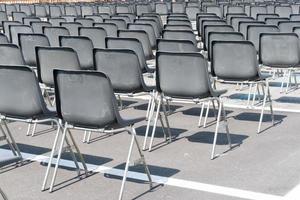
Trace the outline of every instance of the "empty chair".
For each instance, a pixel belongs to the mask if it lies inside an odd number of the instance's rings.
[[[49,18],[48,21],[54,26],[60,26],[61,21],[62,22],[66,22],[68,21],[64,18],[59,17],[55,18]]]
[[[229,25],[205,25],[203,31],[204,29],[204,32],[202,40],[204,44],[204,50],[206,50],[207,52],[208,46],[208,36],[210,32],[234,32],[233,27]]]
[[[31,67],[37,68],[36,67],[36,55],[35,48],[38,46],[50,46],[49,40],[48,40],[47,36],[46,36],[42,34],[36,34],[20,33],[19,36],[19,45],[21,49],[23,57],[24,57],[25,64]]]
[[[37,22],[41,21],[41,19],[37,17],[24,17],[23,20],[23,24],[26,25],[30,25],[31,22]]]
[[[141,70],[143,73],[147,72],[151,72],[155,71],[153,69],[148,67],[146,63],[146,59],[145,56],[141,42],[137,39],[133,38],[117,38],[107,37],[106,40],[106,48],[113,49],[129,49],[135,52],[137,55],[139,59]]]
[[[239,31],[239,22],[242,21],[255,21],[253,18],[249,17],[232,17],[231,20],[231,24],[233,27],[235,31]]]
[[[195,46],[193,42],[189,40],[179,40],[161,39],[157,39],[157,51],[168,52],[198,52],[198,50]]]
[[[0,44],[8,44],[9,43],[8,39],[6,35],[2,33],[0,33]]]
[[[63,15],[62,11],[60,7],[55,5],[50,5],[49,10],[50,14],[49,12],[51,18],[55,18],[60,17]]]
[[[292,8],[289,6],[275,6],[275,13],[279,15],[279,17],[288,18],[289,18],[292,13]]]
[[[103,23],[103,17],[99,15],[85,15],[85,18],[90,19],[91,19],[96,23]]]
[[[79,14],[79,12],[78,14],[75,6],[65,6],[65,15],[74,16],[78,16]]]
[[[47,37],[49,40],[51,47],[59,47],[59,36],[66,36],[70,35],[69,30],[63,27],[59,27],[53,26],[51,27],[43,27],[43,32]]]
[[[300,14],[291,14],[290,17],[290,21],[300,21]]]
[[[32,28],[30,26],[26,25],[9,25],[10,35],[11,43],[18,45],[18,34],[21,33],[33,33]]]
[[[104,22],[107,23],[111,23],[115,24],[118,28],[119,30],[122,29],[126,29],[126,22],[122,19],[104,19]]]
[[[151,11],[151,9],[149,5],[147,4],[137,4],[136,7],[136,12],[137,16],[140,16],[145,13],[150,13]]]
[[[149,38],[146,32],[142,30],[119,30],[118,33],[118,37],[125,38],[135,38],[139,40],[142,45],[144,54],[146,59],[146,60],[150,60],[154,58],[154,55],[153,55],[151,46]]]
[[[260,35],[262,33],[266,33],[279,32],[279,28],[277,26],[273,25],[260,25],[256,24],[258,25],[249,25],[247,28],[247,40],[251,41],[254,45],[258,53],[259,49],[259,45]]]
[[[174,2],[172,2],[172,9],[171,7],[172,13],[185,13],[185,7],[184,3]]]
[[[255,18],[259,21],[265,21],[266,18],[274,18],[279,17],[279,15],[274,13],[273,14],[269,13],[265,14],[257,14],[257,18]]]
[[[247,32],[248,26],[253,25],[262,25],[266,24],[264,22],[256,21],[240,21],[239,24],[239,32],[242,33],[245,38],[247,38]]]
[[[207,6],[206,9],[206,13],[213,13],[217,16],[221,18],[223,18],[223,12],[221,7],[219,6]]]
[[[278,18],[265,18],[265,23],[269,25],[274,25],[278,26],[278,22],[283,21],[289,21],[289,18],[282,18],[276,17]]]
[[[129,7],[126,5],[117,5],[116,8],[116,12],[117,14],[122,13],[130,13],[131,12]]]
[[[131,13],[121,13],[119,14],[115,15],[117,16],[112,16],[112,18],[117,18],[115,17],[120,18],[121,18],[125,20],[127,24],[128,23],[131,23],[135,21],[133,20],[135,20],[137,16],[135,14]],[[129,22],[126,21],[130,20],[129,21]]]
[[[87,27],[93,27],[94,20],[89,18],[76,18],[75,21],[76,22],[80,23],[82,26]]]
[[[112,23],[94,23],[94,27],[98,27],[102,28],[106,31],[107,35],[107,36],[112,37],[117,37],[117,33],[118,29],[117,25]]]
[[[43,27],[47,27],[45,26],[49,27],[53,25],[49,22],[41,21],[38,22],[31,22],[31,24],[30,24],[34,33],[44,34],[43,33]]]
[[[6,12],[2,11],[0,11],[0,26],[3,27],[3,21],[8,21],[7,15]]]
[[[261,129],[261,124],[263,119],[265,106],[268,103],[270,107],[272,121],[274,125],[274,119],[272,106],[272,102],[270,93],[268,80],[264,79],[260,74],[258,67],[257,54],[254,46],[251,42],[247,41],[212,41],[212,55],[211,70],[212,76],[216,77],[218,81],[233,83],[242,83],[247,82],[252,86],[259,85],[265,89],[263,96],[262,107],[258,126],[257,133],[260,133]],[[227,50],[230,49],[230,51]]]
[[[61,22],[60,25],[62,27],[66,27],[64,28],[68,29],[69,32],[71,36],[78,36],[79,34],[78,30],[80,26],[81,27],[83,26],[80,23],[76,22]]]
[[[15,5],[13,4],[5,4],[5,9],[6,13],[8,16],[12,16],[13,11],[14,12],[17,12],[18,11]]]
[[[113,14],[113,12],[110,6],[106,6],[102,5],[104,6],[98,6],[98,13],[102,14],[106,14],[111,15]]]
[[[241,41],[245,40],[245,39],[241,33],[237,32],[209,32],[208,37],[208,59],[211,60],[212,58],[212,42],[215,41]]]
[[[79,35],[81,36],[85,36],[89,38],[92,41],[94,48],[101,48],[101,49],[105,48],[105,39],[107,36],[107,34],[104,28],[98,27],[80,27],[79,30]]]
[[[192,41],[195,46],[197,46],[197,41],[193,32],[189,31],[185,31],[181,30],[181,31],[164,30],[162,36],[162,38],[166,39],[181,40],[188,40]]]
[[[280,69],[286,71],[285,75],[286,91],[287,92],[291,84],[291,80],[294,75],[295,77],[294,68],[298,66],[300,61],[299,52],[299,39],[296,33],[261,33],[260,36],[260,44],[259,57],[260,63],[266,66],[276,69]],[[284,81],[281,82],[281,91],[283,87]],[[294,84],[297,84],[296,80]]]
[[[300,25],[300,21],[279,21],[278,23],[278,27],[280,31],[280,32],[284,32],[288,33],[289,32],[293,32],[293,28],[295,27],[299,27]]]
[[[134,23],[139,24],[148,24],[152,26],[154,30],[156,38],[160,37],[161,33],[162,30],[154,19],[139,19],[141,18],[137,19],[134,22]]]
[[[55,112],[48,110],[41,91],[34,71],[25,66],[11,66],[1,65],[0,70],[1,80],[0,91],[7,95],[1,95],[0,100],[0,106],[2,125],[6,131],[2,132],[9,136],[12,141],[14,152],[22,161],[22,157],[19,149],[12,137],[7,121],[20,122],[29,124],[34,123],[53,123],[58,127],[55,136],[54,143],[44,180],[43,189],[45,189],[45,183],[47,183],[49,172],[57,146],[57,141],[60,131],[60,124],[57,119]],[[59,162],[55,163],[55,168],[50,187],[50,191],[52,191]],[[76,146],[74,139],[68,140],[63,137],[61,148],[64,141],[67,143],[69,148],[71,146]],[[86,171],[87,169],[83,160],[81,158],[81,161]],[[73,150],[71,150],[73,158],[75,157]],[[77,151],[80,158],[81,156],[80,151]],[[77,160],[76,165],[78,166]]]
[[[250,9],[250,16],[255,19],[258,19],[258,16],[256,15],[261,14],[267,14],[267,8],[264,6],[251,6]]]
[[[168,13],[168,8],[166,3],[158,2],[156,3],[155,4],[155,13],[159,14],[160,15],[167,15]]]
[[[188,20],[173,19],[167,19],[167,24],[170,25],[183,25],[190,26],[192,28],[191,22]]]
[[[205,36],[205,32],[204,28],[209,25],[227,25],[225,20],[203,20],[201,24],[201,27],[200,32],[202,37],[204,38]]]
[[[27,16],[32,16],[33,15],[33,11],[31,9],[29,5],[25,4],[21,4],[20,7],[20,12],[24,12]]]
[[[81,8],[81,14],[84,18],[86,15],[93,15],[94,14],[93,7],[89,5],[82,5]]]
[[[205,103],[213,101],[217,101],[219,106],[218,111],[218,117],[212,151],[211,154],[211,159],[215,159],[215,148],[217,136],[219,129],[220,118],[221,112],[224,116],[223,117],[226,122],[226,118],[223,105],[220,99],[219,96],[227,91],[215,91],[211,86],[210,80],[207,68],[208,68],[208,63],[201,54],[188,52],[189,53],[176,52],[158,52],[156,56],[156,82],[157,90],[159,94],[158,99],[158,103],[155,115],[149,116],[154,118],[153,120],[148,120],[147,129],[145,136],[144,145],[148,136],[148,132],[151,121],[153,121],[153,128],[149,148],[151,150],[155,133],[155,130],[160,111],[160,107],[162,107],[162,114],[165,118],[168,129],[169,142],[171,139],[171,135],[164,99],[168,97],[174,99],[178,98],[192,101],[196,99],[197,103]],[[226,129],[227,137],[230,148],[231,148],[231,144],[228,126]]]
[[[54,87],[53,70],[56,69],[79,70],[80,70],[80,66],[78,58],[76,51],[71,48],[65,47],[36,47],[37,71],[39,82],[44,84],[44,88],[48,89]]]
[[[160,15],[159,15],[155,13],[145,13],[141,16],[139,16],[139,19],[149,20],[150,19],[155,21],[160,31],[161,31],[163,27],[163,23],[161,18]]]
[[[68,47],[71,48],[76,51],[80,65],[80,68],[83,70],[90,70],[94,69],[93,54],[93,49],[94,47],[92,42],[88,37],[82,36],[60,36],[60,46],[64,47]]]
[[[188,25],[173,25],[167,24],[164,26],[164,30],[184,30],[193,31],[192,27]]]
[[[6,35],[9,41],[11,41],[10,34],[9,26],[12,25],[23,25],[19,22],[13,21],[4,21],[2,22],[3,30],[4,34]]]
[[[229,13],[226,15],[226,20],[228,25],[229,23],[231,26],[231,21],[233,17],[249,17],[244,13]]]
[[[125,16],[123,16],[119,14],[115,16],[111,16],[111,19],[120,19],[125,21],[126,25],[129,23],[130,23],[134,21],[134,18],[131,22],[131,19],[127,16],[123,15]]]
[[[0,65],[25,65],[25,62],[23,57],[21,51],[17,45],[11,44],[0,44]]]
[[[233,5],[231,6],[227,6],[226,12],[225,15],[231,13],[229,14],[236,13],[245,13],[244,7],[242,6],[237,6]]]
[[[202,27],[202,23],[203,21],[214,20],[212,21],[220,20],[220,18],[214,15],[208,15],[210,16],[204,15],[198,15],[196,23],[198,34],[200,37],[202,33],[201,34],[202,29],[201,31]]]
[[[196,21],[197,15],[200,11],[200,8],[195,6],[187,6],[186,9],[186,13],[188,16],[189,20],[194,21]]]
[[[156,47],[156,38],[154,30],[152,25],[148,24],[143,24],[131,23],[127,25],[127,28],[130,30],[141,30],[145,31],[148,35],[149,39],[152,49],[155,49]]]
[[[27,17],[26,13],[22,12],[12,12],[12,15],[13,21],[17,21],[22,23],[23,22],[23,18]]]
[[[47,13],[46,8],[44,5],[35,5],[35,16],[44,18],[47,17]]]
[[[143,164],[148,178],[150,182],[150,187],[152,188],[150,173],[136,138],[136,133],[133,125],[137,122],[141,120],[141,118],[130,120],[125,120],[120,116],[110,80],[106,75],[100,72],[67,71],[61,70],[56,70],[54,71],[56,94],[58,115],[64,122],[64,134],[72,128],[72,129],[100,131],[104,133],[113,133],[126,132],[130,134],[132,138],[126,163],[119,198],[122,199],[126,179],[129,166],[129,164],[134,143],[136,143],[142,164]],[[74,81],[79,79],[82,81]],[[73,100],[77,98],[77,102]]]

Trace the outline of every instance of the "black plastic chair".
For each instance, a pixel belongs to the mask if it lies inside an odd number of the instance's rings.
[[[31,22],[30,25],[32,27],[33,33],[43,34],[43,27],[47,27],[45,26],[49,27],[53,25],[49,22],[44,22],[40,21],[42,22]]]
[[[149,169],[148,168],[136,137],[136,133],[133,125],[142,119],[131,119],[129,120],[121,118],[118,109],[110,80],[106,75],[100,72],[74,71],[55,70],[54,75],[57,104],[56,105],[59,118],[64,121],[64,125],[63,138],[67,132],[71,134],[70,129],[75,129],[101,132],[106,133],[112,133],[125,132],[130,133],[132,137],[126,162],[126,164],[119,196],[119,200],[122,199],[125,184],[133,147],[134,143],[136,144],[140,157],[140,161],[144,166],[150,184],[150,188],[152,188],[152,182]]]
[[[118,29],[117,25],[112,23],[94,23],[94,27],[98,27],[103,28],[106,32],[108,37],[117,37],[117,33]]]
[[[43,32],[48,38],[51,46],[54,47],[59,47],[59,36],[66,36],[70,35],[69,30],[63,27],[59,27],[53,26],[51,27],[43,27]]]
[[[81,36],[85,36],[89,38],[93,43],[94,48],[105,48],[105,38],[107,37],[107,33],[106,33],[105,29],[98,27],[80,27],[79,30],[79,35]]]
[[[161,39],[157,39],[157,51],[170,52],[197,52],[199,51],[195,46],[193,42],[189,40],[179,40]]]
[[[78,36],[79,34],[79,27],[83,27],[82,26],[80,23],[76,22],[62,22],[61,21],[60,26],[65,28],[68,29],[69,32],[71,36]]]

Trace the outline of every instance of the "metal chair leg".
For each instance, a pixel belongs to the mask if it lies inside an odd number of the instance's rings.
[[[201,109],[198,123],[198,127],[202,126],[201,125],[202,119],[204,108],[204,102],[200,103],[202,104],[201,107]]]
[[[263,102],[261,111],[259,123],[257,133],[260,133],[262,121],[263,119],[264,112],[266,101],[268,95],[267,90],[264,94]]]
[[[7,196],[6,195],[2,190],[0,187],[0,195],[2,196],[3,200],[8,200]]]
[[[167,115],[166,107],[163,101],[164,96],[163,95],[162,93],[161,97],[161,101],[164,117],[166,122],[167,130],[169,137],[169,141],[171,144],[172,140],[172,135],[170,129],[170,127]]]
[[[218,111],[217,122],[215,131],[214,135],[213,146],[211,154],[211,160],[214,159],[215,155],[215,148],[217,140],[218,133],[220,121],[220,118],[222,109],[222,105],[223,104],[219,103],[219,107]]]
[[[208,101],[207,104],[207,108],[205,117],[203,126],[205,129],[206,125],[206,124],[209,112],[210,106],[210,101]]]
[[[155,108],[155,103],[157,96],[157,91],[153,97],[153,100],[152,101],[150,110],[149,114],[148,123],[147,121],[147,126],[144,138],[143,149],[144,150],[146,149],[147,141],[149,133],[150,126],[151,122],[153,119],[154,112]]]
[[[31,136],[33,137],[35,133],[36,129],[37,123],[34,123]]]
[[[161,99],[160,97],[157,104],[157,108],[156,115],[155,115],[153,127],[151,137],[148,151],[151,151],[153,142],[156,129],[158,117],[159,117],[160,110],[161,104]]]

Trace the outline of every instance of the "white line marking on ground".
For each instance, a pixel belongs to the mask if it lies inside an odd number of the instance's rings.
[[[253,200],[284,200],[285,198],[281,196],[274,195],[238,189],[233,188],[214,185],[180,179],[174,178],[170,178],[161,176],[151,175],[153,182],[166,185],[195,190],[207,192],[216,194],[229,196],[246,199]],[[100,165],[101,166],[91,164],[87,164],[87,166],[90,171],[109,174],[119,176],[123,176],[124,170],[117,169]],[[26,153],[22,153],[23,157],[28,160],[38,162],[48,162],[49,157],[42,155],[38,155]],[[146,181],[148,180],[146,174],[142,173],[129,171],[128,174],[128,178],[139,180]],[[60,166],[75,168],[73,161],[61,159]],[[5,156],[12,153],[8,150],[0,149],[0,157]],[[55,163],[57,159],[53,159],[53,163]]]

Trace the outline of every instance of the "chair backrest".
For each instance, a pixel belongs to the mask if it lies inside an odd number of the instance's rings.
[[[155,49],[156,47],[156,38],[155,33],[153,27],[149,24],[141,24],[131,23],[127,25],[127,28],[130,30],[141,30],[145,31],[148,35],[152,49]]]
[[[293,32],[293,28],[295,27],[299,27],[300,25],[300,21],[282,21],[278,22],[278,25],[280,32],[284,32],[286,33],[291,32],[289,33]]]
[[[202,16],[204,15],[198,15],[196,23],[198,34],[200,36],[202,35],[201,30],[202,32],[202,22],[205,21],[211,20],[216,21],[214,20],[219,20],[219,17],[218,17],[214,15],[204,16],[206,15]]]
[[[95,23],[93,19],[89,18],[75,18],[75,22],[81,23],[80,24],[84,27],[93,27],[93,23]]]
[[[163,39],[168,39],[185,40],[189,40],[193,42],[196,47],[197,45],[197,41],[193,32],[189,31],[184,31],[180,30],[182,31],[177,30],[179,31],[164,30],[162,36]]]
[[[80,127],[91,128],[103,128],[106,126],[117,122],[118,111],[117,110],[116,101],[109,78],[104,74],[100,72],[82,71],[71,71],[55,70],[54,73],[55,84],[56,108],[59,117],[70,124]]]
[[[134,51],[126,49],[94,49],[94,59],[96,70],[104,73],[110,78],[114,91],[120,93],[132,93],[139,92],[143,89],[142,75],[139,60],[137,56]]]
[[[131,12],[130,8],[126,5],[117,5],[116,7],[116,11],[117,15],[119,13],[130,13]]]
[[[259,19],[257,17],[258,14],[267,14],[267,10],[266,6],[251,6],[250,9],[250,16],[255,19]]]
[[[254,45],[257,51],[259,51],[259,46],[260,34],[262,33],[266,33],[279,32],[279,28],[277,26],[273,25],[260,25],[256,24],[258,25],[249,25],[247,28],[247,40],[251,41]]]
[[[11,44],[0,44],[0,65],[25,65],[25,62],[22,54],[21,51],[17,45]]]
[[[7,15],[5,11],[0,11],[0,25],[2,28],[3,24],[2,25],[3,21],[8,21],[8,19]]]
[[[111,23],[115,24],[118,28],[118,30],[122,29],[126,29],[126,22],[122,19],[104,19],[104,22],[107,23]]]
[[[275,67],[282,67],[280,68],[288,67],[292,67],[298,65],[300,60],[299,55],[300,55],[299,46],[299,39],[296,33],[263,33],[261,35],[260,33],[259,57],[260,63],[261,63],[268,66]]]
[[[164,26],[164,30],[184,30],[193,31],[192,27],[188,25],[179,25],[181,24],[177,25],[167,24]]]
[[[137,4],[136,7],[136,12],[137,16],[140,16],[145,13],[150,13],[151,11],[151,9],[149,5],[147,4]]]
[[[170,52],[198,52],[198,50],[195,46],[193,42],[189,40],[177,40],[161,39],[157,39],[157,51]]]
[[[242,33],[245,38],[247,38],[247,30],[248,26],[253,25],[265,25],[265,23],[260,21],[240,21],[239,24],[239,32]]]
[[[208,73],[208,66],[207,62],[202,55],[198,53],[166,52],[157,52],[156,57],[156,82],[157,90],[167,96],[183,98],[204,98],[210,96],[210,83]]]
[[[8,44],[9,43],[8,39],[6,35],[2,33],[0,33],[0,44]]]
[[[36,117],[45,113],[46,109],[46,105],[42,96],[38,81],[37,81],[35,73],[29,68],[24,66],[8,65],[0,65],[0,92],[5,95],[0,95],[0,113],[5,116],[25,119],[32,118]]]
[[[279,17],[279,15],[274,13],[268,13],[264,14],[257,14],[257,20],[260,21],[265,21],[266,18],[274,18]]]
[[[197,12],[198,13],[200,12],[200,8],[197,6],[187,6],[186,9],[186,13],[188,16],[189,20],[194,21],[196,21]]]
[[[202,37],[205,37],[205,32],[204,27],[208,25],[227,25],[226,22],[227,21],[221,20],[203,20],[201,24],[201,30],[200,32]]]
[[[76,20],[74,19],[78,17],[77,16],[71,15],[63,15],[62,18],[63,18],[67,21],[65,22],[73,22]]]
[[[212,42],[215,41],[241,41],[245,40],[245,39],[241,33],[235,32],[209,32],[208,37],[208,59],[211,60],[212,56]]]
[[[80,65],[80,68],[84,70],[89,70],[94,69],[93,56],[93,49],[94,47],[92,42],[88,37],[82,36],[60,36],[60,46],[65,47],[67,47],[71,48],[77,52],[75,53],[77,53]]]
[[[59,47],[59,36],[66,36],[70,35],[69,30],[63,27],[51,26],[53,27],[43,27],[43,32],[48,38],[51,46],[54,47]]]
[[[49,40],[48,40],[47,36],[46,36],[42,34],[34,34],[22,33],[20,34],[19,35],[19,45],[21,49],[24,60],[27,66],[28,65],[34,67],[36,67],[36,53],[35,48],[38,46],[50,46]]]
[[[135,38],[139,40],[142,45],[144,54],[146,59],[146,60],[153,59],[154,57],[153,55],[151,46],[149,38],[146,32],[142,30],[119,30],[118,33],[118,37],[123,38]]]
[[[81,14],[83,17],[87,15],[93,15],[94,13],[93,6],[89,5],[82,5],[81,8]]]
[[[21,4],[20,7],[20,11],[26,13],[27,16],[32,16],[33,15],[33,11],[31,9],[29,5],[25,4]]]
[[[85,36],[89,38],[92,41],[94,48],[105,48],[105,38],[107,37],[107,33],[106,33],[105,29],[98,27],[80,27],[79,30],[79,35],[81,36]]]
[[[291,13],[292,15],[292,8],[289,6],[275,6],[275,13],[277,14],[281,17],[289,18],[290,16]]]
[[[265,23],[269,25],[274,25],[278,26],[278,23],[282,21],[289,21],[289,18],[281,18],[277,17],[275,18],[265,18]]]
[[[157,13],[161,15],[167,15],[168,13],[168,8],[166,3],[162,2],[157,2],[159,3],[155,3],[155,13]]]
[[[185,13],[185,7],[184,3],[174,2],[172,2],[172,6],[171,10],[172,8],[172,13]]]
[[[250,17],[232,17],[231,20],[231,24],[233,27],[235,31],[239,31],[239,22],[242,21],[250,21],[248,22],[252,21],[256,21],[252,18]]]
[[[155,13],[144,13],[141,17],[140,15],[138,19],[150,20],[154,20],[160,31],[163,29],[163,23],[161,18],[159,14]]]
[[[132,22],[130,18],[127,16],[123,15],[123,16],[119,14],[115,16],[111,16],[111,19],[120,19],[124,21],[125,21],[127,27],[127,24]]]
[[[47,17],[47,13],[46,9],[44,5],[35,5],[35,16],[40,17]]]
[[[117,37],[117,33],[118,29],[117,25],[112,23],[94,23],[94,27],[98,27],[102,28],[106,31],[107,35],[107,36],[112,37]]]
[[[95,22],[93,23],[103,23],[103,17],[99,15],[85,15],[85,18],[90,19],[91,19]]]
[[[18,45],[18,34],[21,33],[33,33],[32,28],[30,26],[26,25],[9,25],[10,34],[11,42],[12,43]]]
[[[50,17],[52,18],[61,17],[63,15],[62,11],[60,7],[55,5],[50,5],[49,12],[50,10]]]
[[[9,26],[12,25],[22,25],[22,23],[15,21],[3,21],[2,24],[3,29],[4,33],[7,37],[9,40],[10,41],[11,41],[10,34]]]
[[[62,27],[64,27],[69,30],[70,35],[73,36],[78,36],[79,34],[79,27],[83,27],[82,26],[80,23],[76,22],[61,22],[60,25]]]
[[[50,87],[54,86],[53,74],[53,70],[56,69],[76,70],[80,70],[80,65],[77,54],[73,49],[65,47],[36,47],[37,72],[39,81],[40,82]]]
[[[137,55],[139,59],[140,65],[142,72],[146,71],[146,59],[144,54],[142,45],[138,39],[130,38],[117,38],[107,37],[106,40],[106,48],[113,49],[128,49],[134,51]]]
[[[212,52],[211,71],[212,75],[224,80],[240,81],[249,80],[256,80],[259,76],[257,54],[254,46],[251,42],[247,41],[212,41]]]
[[[57,18],[49,18],[48,20],[52,25],[53,26],[60,26],[60,23],[63,22],[67,22],[65,18],[59,17],[55,17]]]
[[[233,13],[244,13],[245,11],[243,6],[239,6],[231,5],[233,6],[228,6],[227,9],[226,15],[228,13],[232,14]]]
[[[300,21],[300,14],[291,14],[290,17],[290,21]],[[300,11],[300,8],[299,9]]]
[[[13,4],[5,4],[5,10],[8,16],[12,16],[12,13],[17,11],[17,9],[15,5]]]
[[[137,19],[134,22],[134,23],[139,24],[147,24],[151,25],[155,33],[156,38],[160,37],[161,33],[161,31],[158,24],[157,23],[154,19],[139,19],[141,18]]]
[[[293,30],[293,32],[297,34],[300,39],[300,27],[294,27]]]
[[[170,18],[168,19],[167,20],[167,24],[170,25],[183,25],[190,26],[192,28],[191,22],[189,20],[185,19],[174,19]]]
[[[204,44],[204,49],[207,50],[208,46],[208,36],[210,32],[234,32],[233,27],[229,25],[205,25],[203,31],[204,29],[203,33],[204,32],[202,40]]]
[[[212,13],[217,14],[215,15],[221,18],[223,18],[223,11],[221,7],[219,6],[207,6],[206,9],[206,13]]]
[[[37,17],[24,17],[23,20],[23,24],[26,25],[30,25],[31,22],[37,22],[41,21],[41,19]]]
[[[65,6],[65,15],[76,16],[80,15],[78,14],[75,6]]]
[[[111,15],[113,14],[113,12],[111,8],[112,7],[106,6],[98,6],[98,13],[102,14],[106,14]]]
[[[31,24],[30,24],[34,33],[42,34],[43,32],[43,27],[47,27],[45,26],[49,27],[53,25],[49,22],[46,22],[42,21],[40,22],[31,22]]]
[[[227,15],[226,13],[226,18],[227,24],[230,24],[231,26],[231,21],[233,17],[249,17],[244,13],[228,13]]]
[[[21,12],[12,12],[12,15],[13,21],[18,21],[22,23],[23,22],[23,18],[28,16],[25,14],[27,13]]]

